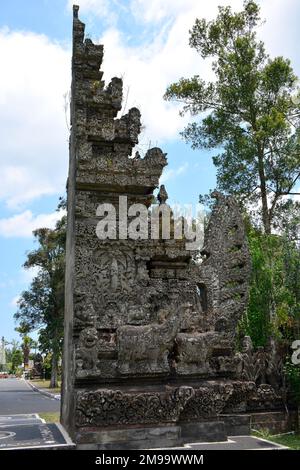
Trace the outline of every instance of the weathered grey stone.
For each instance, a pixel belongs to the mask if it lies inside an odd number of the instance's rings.
[[[79,445],[79,449],[87,443],[94,445],[97,444],[101,450],[101,448],[117,448],[118,446],[123,449],[126,444],[128,449],[128,443],[131,447],[138,445],[143,448],[148,448],[153,444],[160,447],[164,446],[163,442],[172,442],[172,445],[176,445],[180,442],[181,428],[178,426],[161,426],[159,427],[148,427],[140,429],[131,428],[111,429],[104,429],[100,431],[95,431],[91,432],[88,430],[82,429],[78,434],[76,440]]]
[[[225,426],[223,421],[206,421],[194,423],[180,423],[181,431],[181,441],[186,443],[191,442],[221,442],[227,440],[227,435]]]
[[[250,427],[251,419],[251,415],[249,414],[240,415],[236,414],[237,415],[220,415],[219,417],[224,423],[227,436],[238,436],[249,435],[251,431],[251,425]]]
[[[76,438],[78,450],[98,450],[139,449],[160,448],[180,445],[182,443],[181,436],[181,426],[166,426],[139,428],[101,429],[101,431],[95,430],[91,432],[81,429]]]
[[[284,352],[279,350],[273,338],[271,338],[265,348],[261,347],[255,351],[250,336],[244,336],[242,344],[242,351],[238,356],[240,360],[240,367],[239,374],[241,378],[253,381],[258,385],[262,385],[266,384],[271,386],[277,392],[283,391],[284,385]]]

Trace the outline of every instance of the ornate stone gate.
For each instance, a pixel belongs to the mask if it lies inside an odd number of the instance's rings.
[[[62,422],[80,448],[146,447],[173,445],[192,437],[201,438],[201,434],[221,439],[226,437],[222,414],[246,411],[249,401],[256,392],[256,386],[252,381],[240,380],[241,356],[235,353],[234,346],[236,326],[245,308],[247,300],[250,263],[242,219],[235,201],[215,193],[216,203],[206,230],[201,264],[196,259],[198,254],[186,249],[185,240],[148,240],[112,239],[100,240],[96,234],[97,223],[96,208],[101,203],[113,203],[117,209],[117,219],[120,226],[118,207],[119,196],[127,196],[128,204],[141,203],[150,209],[163,168],[167,165],[166,155],[158,148],[150,148],[143,159],[138,154],[131,156],[141,130],[140,111],[134,107],[126,114],[117,118],[122,102],[122,80],[114,77],[106,87],[100,70],[104,47],[84,38],[84,24],[78,19],[78,7],[74,6],[73,33],[72,86],[70,156],[68,187],[68,214],[64,370],[62,404]],[[167,195],[161,187],[160,202],[164,204]]]

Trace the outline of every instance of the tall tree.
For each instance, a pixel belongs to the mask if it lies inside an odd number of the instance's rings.
[[[33,343],[32,339],[29,335],[31,328],[29,324],[23,321],[22,321],[19,327],[16,328],[16,331],[20,334],[22,338],[22,342],[21,346],[23,354],[24,371],[28,369],[29,362],[29,358],[31,347]]]
[[[39,336],[40,350],[45,353],[50,352],[52,359],[52,365],[50,387],[57,387],[58,377],[58,365],[61,354],[63,334],[64,300],[65,245],[66,231],[66,217],[63,217],[56,225],[55,229],[42,228],[38,229],[33,232],[38,244],[38,248],[27,255],[27,259],[24,265],[27,268],[38,268],[38,273],[33,279],[29,289],[23,292],[18,303],[18,310],[14,316],[18,321],[25,322],[33,330],[39,329]]]
[[[279,57],[271,59],[266,52],[264,45],[257,37],[257,30],[261,22],[259,7],[255,1],[246,0],[243,11],[235,13],[229,7],[219,7],[219,12],[215,20],[197,19],[190,33],[190,46],[195,49],[203,59],[213,58],[212,66],[216,81],[206,82],[197,75],[191,78],[183,78],[168,87],[165,96],[166,100],[176,100],[183,103],[182,114],[190,112],[196,121],[190,123],[181,134],[195,148],[217,149],[219,153],[212,158],[217,168],[217,184],[219,190],[236,195],[241,202],[245,201],[253,207],[266,233],[270,234],[276,218],[292,208],[285,197],[293,194],[300,180],[300,159],[299,100],[295,99],[297,80],[289,60]],[[203,119],[197,120],[199,113]]]
[[[14,374],[17,370],[19,366],[21,366],[23,358],[23,356],[22,351],[18,349],[14,349],[12,352],[12,356],[11,361],[12,364],[11,369]]]

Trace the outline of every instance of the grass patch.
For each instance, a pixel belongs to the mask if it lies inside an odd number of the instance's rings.
[[[285,434],[287,435],[271,436],[271,440],[276,443],[279,444],[289,447],[291,449],[296,450],[300,450],[300,434]]]
[[[44,419],[46,422],[47,423],[58,423],[60,420],[60,413],[58,412],[50,412],[46,413],[39,413],[40,418]]]
[[[46,390],[52,393],[57,394],[61,392],[61,382],[58,382],[59,387],[55,388],[50,388],[50,380],[36,379],[37,380],[33,380],[29,381],[38,388],[41,389],[48,389]]]
[[[252,431],[251,435],[258,437],[269,440],[269,441],[288,447],[293,450],[300,450],[300,434],[298,433],[285,434],[277,435],[271,435],[269,431],[267,430],[263,430],[259,431]]]

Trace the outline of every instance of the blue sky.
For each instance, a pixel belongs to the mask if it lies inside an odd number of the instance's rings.
[[[13,317],[18,296],[29,284],[33,273],[27,272],[22,268],[27,252],[34,248],[32,229],[42,226],[53,226],[57,216],[55,210],[59,196],[64,194],[68,160],[68,116],[65,110],[70,86],[70,63],[72,12],[72,2],[67,0],[2,0],[0,7],[0,151],[2,180],[0,187],[0,334],[9,340],[17,337]],[[113,76],[123,76],[126,101],[123,112],[133,105],[141,109],[145,129],[140,140],[140,148],[142,152],[150,146],[160,146],[168,155],[169,165],[162,178],[172,200],[181,203],[197,203],[199,193],[206,193],[215,186],[215,172],[209,152],[192,151],[180,138],[179,133],[188,119],[179,117],[177,105],[164,102],[162,96],[167,85],[183,76],[190,76],[197,73],[207,79],[211,78],[211,69],[188,46],[188,32],[197,16],[210,18],[215,15],[217,4],[229,4],[238,9],[242,4],[242,0],[213,0],[209,2],[202,0],[77,0],[80,7],[80,17],[86,24],[86,33],[92,40],[102,42],[105,48],[104,77],[107,81]],[[271,55],[284,55],[291,59],[296,73],[300,75],[299,41],[300,5],[296,0],[261,0],[262,14],[268,21],[261,29],[261,35]]]

